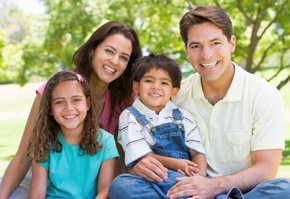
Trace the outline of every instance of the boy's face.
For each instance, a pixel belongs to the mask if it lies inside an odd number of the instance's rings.
[[[146,106],[150,109],[155,111],[157,115],[170,99],[176,96],[179,89],[177,88],[173,88],[172,82],[170,77],[169,76],[168,72],[165,71],[161,69],[157,70],[156,68],[152,68],[142,77],[139,83],[134,81],[133,84],[133,88],[135,93],[138,94],[140,99],[143,103]]]
[[[187,57],[194,69],[196,71],[200,74],[203,83],[216,83],[224,81],[224,79],[229,77],[232,73],[233,68],[233,64],[231,62],[231,54],[234,52],[236,43],[235,37],[233,35],[229,43],[227,38],[219,27],[212,23],[208,22],[200,23],[189,28],[188,33],[188,41],[185,49]]]

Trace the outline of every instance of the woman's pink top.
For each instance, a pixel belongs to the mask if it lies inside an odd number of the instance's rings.
[[[110,122],[110,116],[111,100],[110,98],[111,92],[109,89],[106,91],[105,98],[105,102],[104,106],[103,111],[99,119],[101,126],[101,128],[112,134],[117,130],[119,117],[121,113],[126,107],[123,103],[121,108],[118,106],[117,106],[114,114]],[[42,96],[46,83],[43,83],[36,91],[36,93],[38,93]]]

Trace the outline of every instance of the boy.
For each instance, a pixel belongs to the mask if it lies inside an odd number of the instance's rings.
[[[177,95],[180,85],[182,75],[178,64],[171,59],[163,55],[157,55],[151,54],[140,59],[135,64],[133,74],[133,90],[138,96],[132,106],[123,111],[119,119],[119,126],[118,141],[122,146],[125,152],[125,163],[127,167],[134,165],[139,159],[145,156],[150,156],[160,161],[168,169],[168,179],[163,182],[152,183],[136,176],[127,179],[125,184],[134,186],[137,183],[149,183],[156,191],[156,197],[166,198],[167,190],[176,183],[175,179],[176,177],[200,175],[206,176],[206,162],[204,149],[201,144],[201,140],[192,116],[184,109],[180,109],[170,100]],[[124,198],[129,197],[121,192],[115,191],[110,194],[110,198]],[[134,198],[143,198],[142,190],[139,190],[138,195],[134,194]],[[149,190],[144,189],[144,193]],[[130,174],[122,174],[127,176]]]

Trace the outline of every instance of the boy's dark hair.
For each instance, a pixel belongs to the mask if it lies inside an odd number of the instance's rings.
[[[158,70],[160,69],[165,71],[168,72],[169,76],[171,79],[173,87],[178,88],[180,88],[181,81],[182,77],[182,73],[180,69],[180,66],[172,59],[162,54],[156,55],[152,53],[148,55],[138,59],[134,64],[132,74],[132,82],[134,81],[139,82],[142,78],[150,69],[154,68]]]
[[[185,45],[187,45],[188,39],[188,32],[189,28],[197,24],[200,24],[206,22],[210,22],[216,25],[222,30],[223,34],[227,37],[228,41],[230,41],[233,34],[233,30],[232,23],[229,17],[223,10],[218,7],[214,6],[199,6],[194,9],[184,14],[179,23],[180,33]]]

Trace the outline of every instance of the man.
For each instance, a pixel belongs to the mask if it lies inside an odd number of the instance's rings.
[[[175,100],[176,105],[186,109],[194,116],[205,150],[208,167],[208,178],[199,175],[177,179],[178,183],[169,190],[167,195],[170,199],[185,196],[204,199],[211,198],[244,198],[248,199],[265,198],[275,199],[290,198],[290,179],[274,179],[280,164],[281,156],[284,145],[284,106],[282,97],[278,90],[265,81],[247,72],[231,61],[231,55],[236,49],[236,39],[233,33],[231,21],[225,12],[217,7],[209,6],[200,6],[184,15],[180,21],[180,32],[185,44],[185,51],[192,66],[197,73],[193,74],[182,82],[181,90]],[[141,176],[150,181],[159,181],[166,180],[166,169],[155,159],[147,157],[140,160],[134,167],[130,168],[130,173]]]

